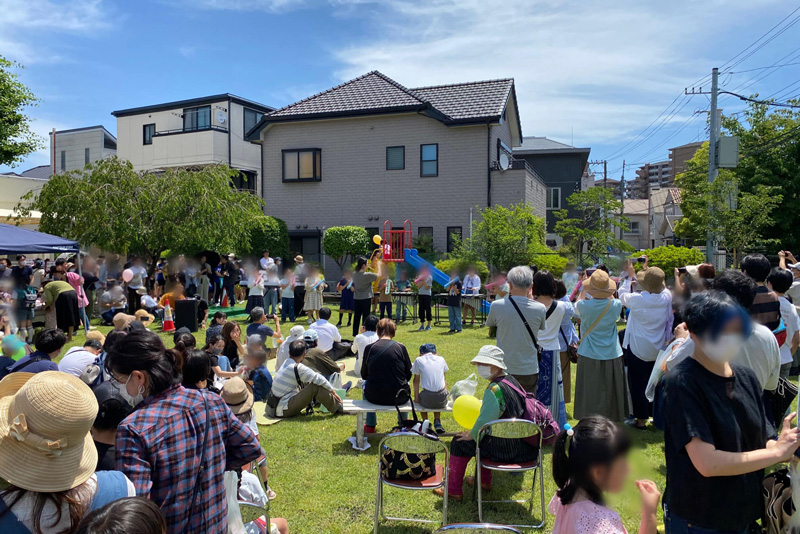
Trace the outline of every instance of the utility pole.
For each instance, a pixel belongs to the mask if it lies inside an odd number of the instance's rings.
[[[716,67],[712,69],[712,85],[710,93],[702,91],[702,86],[698,92],[693,86],[691,93],[687,89],[684,93],[688,95],[705,94],[710,94],[709,140],[709,153],[708,180],[709,184],[713,183],[718,174],[717,147],[720,135],[720,123],[718,109],[718,79],[719,71]],[[713,228],[709,227],[707,231],[706,254],[706,263],[715,264],[716,241]],[[710,212],[714,207],[710,202],[709,207]]]
[[[621,210],[621,217],[624,218],[625,208],[624,209],[625,191],[625,177],[624,173],[626,164],[624,159],[623,161],[622,168],[621,182],[620,186],[621,188],[620,192]],[[620,224],[620,241],[623,241],[624,235],[624,227]]]
[[[602,163],[603,167],[603,187],[604,189],[608,187],[607,182],[608,177],[607,174],[607,160],[596,160],[594,161],[588,161],[589,165],[598,165]],[[604,235],[608,227],[608,223],[607,210],[603,207],[602,214],[602,227]],[[612,197],[616,198],[613,190],[612,192]],[[608,243],[606,243],[606,247],[608,248]]]

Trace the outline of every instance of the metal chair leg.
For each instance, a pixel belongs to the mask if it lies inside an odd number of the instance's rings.
[[[376,493],[376,497],[374,517],[374,530],[373,534],[378,534],[379,529],[380,517],[380,511],[382,507],[382,482],[379,475],[378,480],[378,484]]]
[[[447,456],[445,458],[444,472],[443,483],[444,481],[443,504],[443,513],[442,526],[448,525],[447,520],[448,497],[449,489],[448,491],[449,475],[449,462]]]
[[[477,493],[479,522],[483,523],[482,496],[482,484],[481,473],[480,456],[479,451],[476,454],[476,472],[475,483],[474,488]]]

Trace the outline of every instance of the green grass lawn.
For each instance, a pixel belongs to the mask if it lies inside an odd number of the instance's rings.
[[[270,485],[279,496],[272,504],[272,515],[286,517],[294,533],[334,533],[365,534],[372,533],[377,471],[377,438],[371,439],[372,447],[366,452],[355,452],[346,440],[355,432],[355,416],[332,416],[318,412],[310,416],[302,416],[271,426],[261,428],[261,442],[268,455],[270,467]],[[446,322],[428,332],[419,332],[408,322],[399,324],[396,340],[406,345],[413,361],[421,344],[432,341],[449,364],[448,386],[469,375],[473,369],[469,362],[483,344],[493,344],[486,328],[467,326],[462,334],[448,334]],[[636,446],[632,456],[634,472],[625,494],[612,498],[612,506],[620,513],[629,532],[638,531],[638,498],[632,483],[633,478],[652,478],[663,492],[665,481],[665,468],[662,431],[631,431]],[[440,520],[442,501],[429,493],[385,489],[385,508],[387,515],[401,515]],[[524,477],[495,474],[492,498],[524,498],[530,494],[531,473]],[[503,504],[484,507],[484,519],[500,523],[539,523],[529,517],[523,505]],[[460,503],[450,500],[448,522],[477,522],[477,504],[470,499],[471,490],[465,490],[465,500]],[[384,523],[380,530],[387,533],[421,533],[434,531],[437,526],[408,523]],[[545,493],[547,504],[556,490],[551,473],[550,451],[545,454]],[[390,414],[378,414],[379,431],[388,431],[393,425],[394,417]],[[449,414],[443,414],[443,424],[448,431],[461,430]],[[70,346],[83,343],[82,331],[71,341]],[[486,382],[480,379],[477,396],[481,398]],[[348,394],[352,398],[360,398],[362,390],[354,389]],[[171,334],[161,334],[168,347],[172,346]],[[196,333],[199,347],[204,341],[204,330]],[[341,332],[345,339],[351,338],[350,329],[342,327]],[[553,519],[550,515],[544,531],[551,532]],[[537,500],[533,510],[537,519],[541,514]],[[567,404],[567,413],[571,417],[572,405]],[[105,332],[110,328],[98,327]],[[334,320],[339,314],[334,310]]]

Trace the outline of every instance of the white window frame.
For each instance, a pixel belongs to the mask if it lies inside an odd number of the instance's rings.
[[[561,187],[548,187],[546,191],[546,210],[558,210],[562,209],[561,206]],[[552,205],[552,191],[558,190],[558,202],[556,206]]]

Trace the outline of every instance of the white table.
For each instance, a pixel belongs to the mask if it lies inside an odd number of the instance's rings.
[[[363,449],[366,441],[366,437],[364,431],[364,421],[366,413],[375,412],[397,412],[395,406],[378,405],[365,400],[343,399],[343,410],[345,414],[356,415],[356,444],[358,448]],[[414,406],[417,412],[452,412],[452,401],[448,401],[447,407],[439,408],[428,408],[418,404]],[[399,407],[401,412],[410,413],[412,410],[411,403]],[[380,433],[370,434],[376,436],[381,436],[386,435]]]

